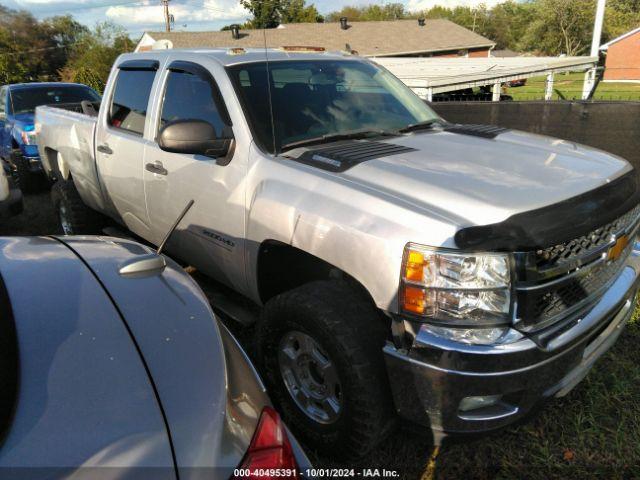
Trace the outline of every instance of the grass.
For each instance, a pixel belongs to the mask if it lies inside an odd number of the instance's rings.
[[[594,95],[594,100],[613,100],[640,101],[640,83],[601,82],[598,87]],[[553,100],[572,100],[581,98],[584,78],[584,73],[556,74],[554,81],[554,87]],[[514,101],[531,100],[539,100],[544,98],[546,82],[546,77],[542,76],[528,79],[527,84],[521,87],[510,87],[506,89],[506,94],[513,96]]]
[[[526,423],[483,438],[444,445],[436,451],[426,439],[404,431],[397,432],[381,447],[366,458],[350,465],[337,465],[317,457],[313,458],[315,466],[350,466],[356,468],[384,468],[397,470],[404,479],[445,479],[454,478],[477,479],[579,479],[594,478],[617,479],[640,478],[640,308],[636,306],[634,316],[614,347],[598,361],[585,380],[564,398],[551,400]]]

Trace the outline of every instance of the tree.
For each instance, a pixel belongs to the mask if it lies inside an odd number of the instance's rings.
[[[305,0],[289,0],[285,2],[281,11],[280,23],[302,23],[306,22],[309,23],[322,22],[323,18],[319,13],[314,4],[307,6],[305,4]]]
[[[360,7],[352,6],[345,6],[339,11],[333,12],[326,16],[326,20],[332,22],[338,22],[341,17],[345,17],[354,22],[361,21],[369,21],[392,20],[402,19],[407,17],[407,13],[403,4],[399,3],[392,3],[382,6],[375,4]]]
[[[532,20],[520,44],[521,49],[549,55],[557,55],[563,53],[570,56],[588,53],[595,15],[595,0],[538,0],[533,3]]]
[[[59,74],[63,80],[87,84],[102,93],[114,61],[122,53],[129,52],[134,49],[134,44],[125,32],[123,28],[109,22],[98,23],[95,29],[84,36],[82,43]]]
[[[252,13],[253,17],[248,23],[251,28],[274,28],[283,23],[316,22],[323,20],[316,8],[313,4],[307,6],[304,0],[240,0],[241,5]]]

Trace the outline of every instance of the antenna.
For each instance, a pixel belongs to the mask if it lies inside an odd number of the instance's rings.
[[[160,255],[170,237],[173,233],[181,221],[195,202],[192,198],[187,204],[170,229],[159,246],[156,254]]]
[[[269,60],[268,54],[267,43],[266,28],[263,28],[263,33],[266,67],[268,96],[270,117],[271,119],[271,127],[272,139],[274,155],[278,154],[276,142],[275,127],[275,122],[273,110],[272,94],[271,87],[271,80]]]
[[[124,263],[120,268],[118,272],[122,277],[135,278],[147,277],[161,274],[166,267],[166,260],[161,254],[167,242],[177,227],[194,203],[193,198],[187,204],[167,233],[156,252],[138,256]]]

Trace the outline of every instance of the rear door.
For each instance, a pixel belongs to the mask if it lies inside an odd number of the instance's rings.
[[[242,291],[244,279],[244,230],[246,158],[238,152],[247,150],[232,147],[229,154],[222,159],[201,155],[172,153],[161,150],[155,140],[148,147],[145,153],[144,181],[146,192],[147,205],[153,233],[153,242],[157,244],[161,241],[189,200],[194,199],[195,203],[167,245],[167,250],[211,276],[237,289]],[[160,102],[155,126],[157,135],[165,124],[178,120],[205,120],[215,127],[217,138],[233,138],[233,131],[225,103],[211,72],[199,64],[180,60],[169,62],[163,74],[159,94]]]
[[[144,196],[143,175],[143,162],[145,149],[150,142],[145,136],[145,129],[147,125],[147,113],[150,109],[153,88],[160,62],[153,60],[131,60],[121,63],[110,81],[110,90],[105,97],[104,108],[101,108],[96,133],[96,161],[110,204],[105,207],[121,218],[130,230],[146,239],[151,239],[151,234]]]

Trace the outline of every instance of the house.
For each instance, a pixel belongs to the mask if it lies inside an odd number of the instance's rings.
[[[403,57],[488,57],[490,52],[495,46],[495,42],[445,19],[427,20],[423,19],[413,20],[378,21],[356,22],[350,23],[343,17],[340,22],[330,23],[298,23],[281,25],[277,28],[264,30],[242,30],[237,27],[227,31],[191,32],[145,32],[137,46],[135,51],[143,51],[155,48],[195,48],[199,47],[220,48],[261,48],[265,46],[265,36],[267,47],[274,48],[289,46],[305,46],[322,47],[327,50],[356,52],[360,55],[372,57],[386,56]]]
[[[601,46],[600,50],[606,52],[604,81],[629,82],[640,82],[640,27],[639,27],[620,36]]]

